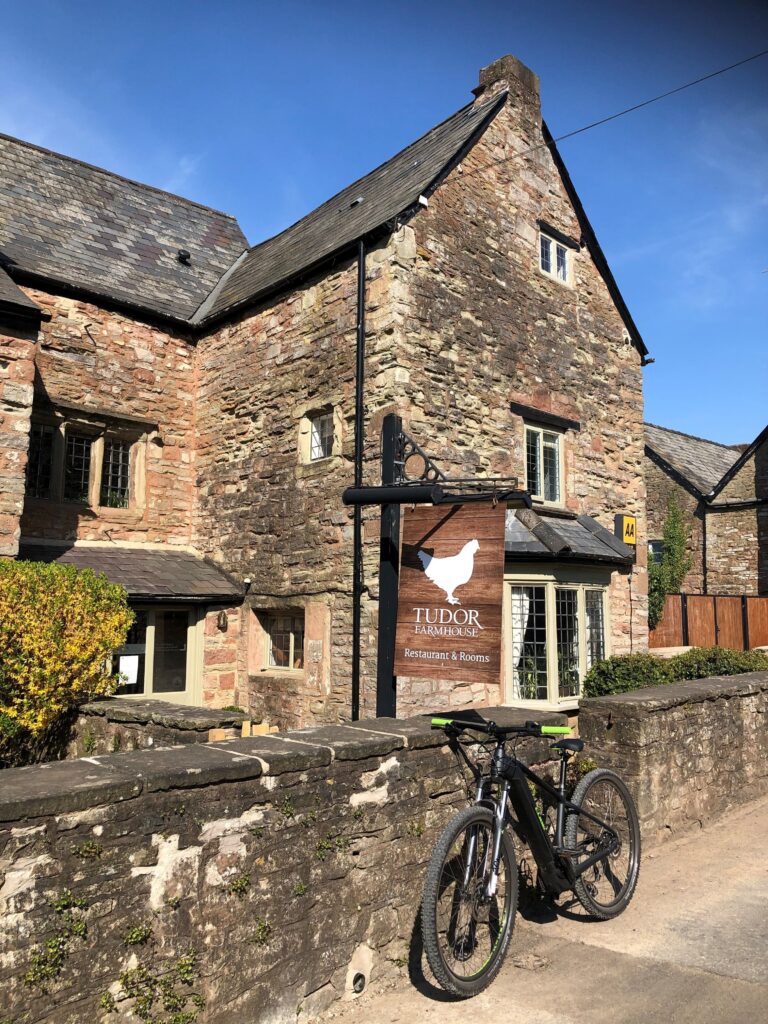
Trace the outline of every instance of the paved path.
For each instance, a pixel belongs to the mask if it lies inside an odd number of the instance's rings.
[[[400,984],[387,990],[373,990],[327,1013],[324,1019],[341,1023],[364,1020],[366,1024],[410,1024],[414,1021],[432,1021],[436,1024],[475,1024],[497,1020],[505,1024],[730,1024],[745,1021],[753,1024],[768,1020],[768,807],[767,798],[739,810],[706,829],[648,851],[643,858],[638,889],[630,908],[616,920],[602,923],[587,921],[570,905],[551,920],[519,919],[507,962],[493,986],[471,1001],[452,1001],[422,978],[417,989],[404,972]]]

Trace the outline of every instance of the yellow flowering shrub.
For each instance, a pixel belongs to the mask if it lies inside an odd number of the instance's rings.
[[[109,658],[112,651],[124,643],[133,615],[127,604],[127,593],[123,587],[109,582],[104,575],[66,565],[0,560],[0,748],[13,737],[23,735],[33,738],[53,726],[66,712],[96,696],[111,694],[118,684],[117,674],[110,671]]]

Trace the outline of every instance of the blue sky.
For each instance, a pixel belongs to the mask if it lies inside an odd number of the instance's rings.
[[[646,0],[642,3],[550,0],[435,0],[431,2],[286,0],[282,2],[89,2],[3,3],[4,58],[0,67],[0,130],[234,213],[252,243],[274,234],[469,101],[479,67],[510,51],[540,74],[544,117],[556,136],[768,47],[768,4],[763,0]],[[768,423],[768,57],[562,144],[560,148],[615,275],[656,363],[646,370],[646,419],[731,444],[751,439]]]

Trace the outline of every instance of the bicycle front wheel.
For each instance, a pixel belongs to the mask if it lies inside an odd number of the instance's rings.
[[[429,863],[422,902],[421,925],[424,947],[431,970],[439,983],[446,991],[464,998],[476,995],[489,985],[501,968],[512,934],[518,894],[518,878],[513,844],[505,831],[502,840],[497,889],[492,896],[487,895],[492,868],[494,817],[490,810],[475,806],[463,810],[447,826],[436,845]]]
[[[619,842],[618,848],[597,861],[578,877],[574,885],[574,891],[580,903],[592,916],[604,920],[618,916],[630,902],[637,884],[640,864],[640,827],[634,801],[621,778],[608,769],[595,769],[587,774],[577,785],[572,798],[573,803],[598,818],[617,834]],[[581,813],[573,812],[567,820],[564,836],[565,845],[568,849],[578,851],[573,861],[574,867],[600,850],[607,842],[608,837],[602,826]]]

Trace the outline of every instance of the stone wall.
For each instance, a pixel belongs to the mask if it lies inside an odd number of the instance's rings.
[[[689,828],[700,827],[709,819],[768,792],[768,673],[750,673],[743,676],[701,680],[641,690],[616,696],[586,699],[580,705],[579,730],[591,755],[599,764],[614,768],[624,778],[635,796],[645,842],[652,843]]]
[[[681,586],[681,592],[696,594],[704,593],[704,524],[705,506],[701,500],[664,470],[650,457],[646,455],[644,461],[644,470],[647,495],[647,527],[649,540],[662,538],[669,503],[673,498],[685,514],[690,532],[690,539],[685,552],[692,558],[692,566]],[[707,521],[707,530],[712,520],[710,516]]]
[[[707,519],[707,560],[709,589],[711,593],[768,595],[768,440],[765,440],[755,451],[725,488],[719,493]],[[764,502],[754,507],[728,510],[725,506],[731,503],[756,500]]]
[[[21,524],[24,538],[165,542],[190,545],[195,468],[193,348],[188,339],[87,302],[25,288],[25,292],[52,317],[42,325],[35,358],[35,414],[45,415],[51,405],[89,413],[97,423],[113,419],[124,427],[135,421],[136,438],[131,504],[127,509],[85,506],[27,497]]]
[[[3,772],[0,823],[0,1017],[27,1024],[109,1022],[111,1005],[125,1018],[133,1000],[155,995],[154,1013],[160,1010],[160,987],[200,1024],[271,1024],[306,1019],[351,994],[353,975],[380,979],[419,964],[418,934],[414,931],[426,861],[440,829],[467,798],[463,781],[443,737],[423,719],[384,719],[248,739],[100,756]],[[768,673],[704,680],[583,702],[579,723],[589,758],[620,771],[636,797],[646,847],[768,791]],[[527,740],[519,749],[527,763],[540,764],[549,756],[545,742]],[[502,722],[522,721],[527,713],[489,707],[484,714]]]
[[[96,757],[4,772],[0,809],[0,1019],[76,1024],[113,1019],[106,1010],[114,1004],[122,1020],[132,1002],[155,993],[161,980],[190,1021],[232,1024],[303,1020],[351,992],[352,976],[402,972],[411,948],[426,860],[441,828],[465,799],[464,783],[441,732],[432,732],[427,720],[379,720],[345,727],[335,726],[277,736]],[[548,756],[545,740],[521,743],[521,754],[533,764]],[[526,716],[503,709],[487,709],[499,721],[521,720]],[[193,1004],[193,994],[205,1000],[202,1010]]]
[[[209,742],[210,730],[224,730],[224,734],[217,738],[239,738],[242,733],[242,724],[246,719],[245,714],[204,708],[188,707],[155,699],[109,698],[88,703],[78,709],[67,748],[67,758],[82,757],[157,747]]]
[[[29,438],[29,428],[33,394],[35,341],[37,334],[26,329],[14,329],[0,326],[0,555],[13,557],[17,554],[20,534],[20,518],[24,503],[25,475]]]

